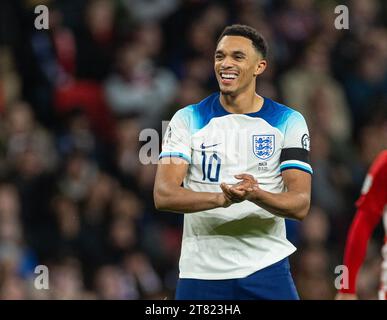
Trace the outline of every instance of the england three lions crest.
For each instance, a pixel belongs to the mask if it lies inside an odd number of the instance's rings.
[[[274,152],[275,148],[275,136],[273,135],[253,135],[253,151],[256,156],[260,159],[262,160],[266,160],[272,156]]]

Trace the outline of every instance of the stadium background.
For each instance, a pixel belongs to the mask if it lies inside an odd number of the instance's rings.
[[[379,0],[327,1],[299,0],[237,0],[231,1],[180,0],[13,1],[1,1],[0,71],[0,299],[155,299],[172,298],[178,271],[182,216],[155,212],[152,199],[155,165],[141,165],[138,159],[139,133],[142,128],[161,128],[161,120],[168,120],[175,111],[188,104],[198,101],[218,88],[212,69],[215,39],[226,24],[245,23],[257,28],[268,40],[270,48],[269,68],[258,82],[258,92],[300,110],[307,119],[312,136],[311,155],[314,171],[312,205],[309,216],[301,223],[288,221],[288,237],[299,249],[291,258],[292,269],[302,299],[331,299],[335,296],[334,267],[341,264],[346,234],[355,210],[354,203],[359,194],[365,173],[376,154],[387,145],[387,2]],[[374,234],[359,280],[359,294],[361,299],[377,299],[383,234],[380,226]],[[34,29],[34,6],[45,3],[50,9],[50,27],[48,31]],[[34,290],[34,267],[39,264],[48,265],[50,272],[50,290]],[[336,30],[334,7],[345,3],[349,8],[349,30]]]

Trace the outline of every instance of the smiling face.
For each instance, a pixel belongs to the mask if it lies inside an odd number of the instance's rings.
[[[215,54],[215,60],[214,69],[219,85],[221,93],[225,95],[237,95],[251,87],[255,91],[255,84],[256,76],[262,73],[266,66],[266,61],[262,57],[260,53],[255,49],[251,40],[241,36],[224,36],[219,42]]]

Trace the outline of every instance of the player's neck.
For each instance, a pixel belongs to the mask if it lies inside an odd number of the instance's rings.
[[[256,94],[255,91],[251,92],[246,92],[242,94],[236,95],[235,96],[221,93],[220,96],[220,102],[226,111],[231,113],[242,114],[258,112],[262,108],[264,101],[262,97]]]

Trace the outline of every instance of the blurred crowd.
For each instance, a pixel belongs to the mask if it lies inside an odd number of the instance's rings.
[[[257,83],[257,92],[301,111],[307,120],[311,135],[311,160],[314,169],[312,207],[309,215],[302,223],[287,221],[288,238],[300,249],[291,256],[292,269],[301,299],[332,299],[335,294],[335,266],[341,264],[346,235],[365,174],[372,160],[387,143],[387,2],[382,0],[315,1],[311,0],[230,0],[226,1],[184,0],[61,0],[6,0],[1,3],[0,71],[0,299],[172,299],[178,274],[178,265],[183,215],[157,212],[154,208],[152,193],[156,165],[141,165],[138,155],[141,144],[138,133],[145,128],[154,128],[162,135],[161,121],[169,119],[180,108],[199,101],[218,88],[213,72],[213,57],[217,37],[225,26],[234,23],[248,24],[261,32],[269,43],[269,67]],[[377,299],[383,231],[378,228],[370,242],[367,258],[359,277],[359,296],[363,299]],[[49,30],[34,29],[34,7],[43,3],[49,7]],[[41,263],[49,267],[49,290],[38,290],[34,287],[35,267]],[[335,30],[335,6],[345,3],[349,9],[349,30]]]

